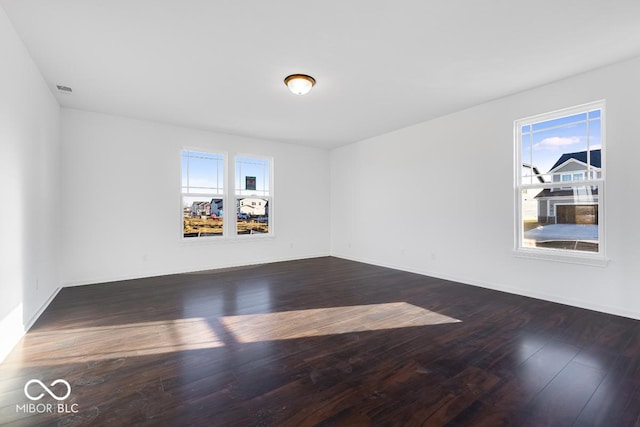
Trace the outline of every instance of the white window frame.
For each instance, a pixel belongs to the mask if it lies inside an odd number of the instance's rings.
[[[227,206],[228,178],[228,153],[221,151],[213,151],[201,148],[185,147],[181,147],[179,153],[180,163],[180,182],[182,179],[182,160],[183,152],[195,152],[213,155],[222,156],[223,178],[222,189],[222,193],[207,192],[195,193],[183,193],[182,181],[180,184],[180,232],[181,240],[187,242],[209,240],[211,239],[218,240],[228,236],[229,230],[228,222],[225,215],[223,218],[223,234],[219,235],[191,237],[185,237],[184,232],[183,199],[185,196],[190,197],[201,197],[207,200],[214,198],[221,198],[223,201],[223,212]]]
[[[515,223],[514,254],[520,257],[591,265],[605,266],[609,263],[606,256],[605,209],[605,178],[606,170],[605,163],[606,153],[605,149],[606,129],[606,106],[604,100],[597,101],[520,119],[514,121],[514,157]],[[595,178],[588,179],[589,174],[585,172],[582,180],[577,180],[540,183],[536,182],[523,183],[522,176],[522,130],[524,126],[600,109],[601,145],[601,168],[590,167],[590,171],[597,171]],[[561,249],[531,247],[523,246],[524,235],[523,222],[522,191],[529,189],[537,189],[548,188],[552,190],[566,187],[568,182],[575,186],[581,187],[598,186],[598,253],[592,252]],[[550,203],[546,203],[548,211]]]
[[[203,193],[183,193],[181,183],[179,197],[180,208],[178,211],[180,215],[179,221],[181,241],[187,244],[196,244],[204,242],[221,241],[246,241],[256,239],[269,239],[275,237],[274,216],[274,157],[241,153],[230,153],[226,151],[200,147],[190,147],[182,146],[178,152],[180,165],[180,181],[182,177],[182,152],[187,151],[218,155],[223,157],[223,194]],[[238,157],[261,159],[269,162],[269,195],[259,197],[269,199],[269,232],[243,235],[237,234],[237,221],[235,208],[236,204],[236,188],[235,165]],[[184,195],[208,197],[212,195],[223,199],[223,234],[197,237],[184,237],[183,212],[183,199]]]
[[[229,194],[233,207],[236,205],[236,199],[239,197],[251,198],[253,197],[257,198],[268,199],[269,213],[269,219],[268,226],[269,230],[267,233],[245,234],[237,234],[237,225],[234,221],[234,227],[233,232],[238,238],[245,239],[252,239],[269,238],[274,237],[274,201],[274,158],[270,156],[266,156],[246,153],[235,153],[233,157],[233,161],[228,163],[231,164],[229,176],[233,179],[232,189]],[[269,165],[269,187],[268,189],[269,193],[267,196],[261,195],[241,195],[236,187],[236,164],[238,158],[250,158],[268,161]],[[233,219],[236,220],[236,214]]]

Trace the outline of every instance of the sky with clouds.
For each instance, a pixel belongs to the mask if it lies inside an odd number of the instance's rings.
[[[556,162],[563,154],[597,149],[601,148],[601,131],[600,110],[583,113],[546,121],[528,124],[522,127],[522,162],[536,167],[541,174],[547,173]]]

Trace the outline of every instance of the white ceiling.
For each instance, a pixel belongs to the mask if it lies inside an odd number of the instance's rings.
[[[374,136],[640,54],[640,0],[477,0],[329,0],[316,2],[289,0],[0,0],[17,30],[62,106],[127,116],[228,133],[329,148]],[[293,72],[313,75],[318,82],[311,94],[301,97],[289,93],[282,80]],[[56,93],[55,84],[71,86],[72,95]]]

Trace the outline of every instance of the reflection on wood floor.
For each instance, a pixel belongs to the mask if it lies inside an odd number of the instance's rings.
[[[159,277],[63,289],[0,368],[0,424],[12,426],[35,425],[92,425],[300,426],[309,425],[342,426],[376,425],[391,426],[607,425],[634,426],[640,422],[640,322],[633,320],[340,259],[328,257],[256,266]],[[67,387],[56,379],[63,379],[70,384],[70,397],[60,400]]]

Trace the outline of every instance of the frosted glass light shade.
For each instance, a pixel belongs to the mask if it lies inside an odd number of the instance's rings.
[[[294,74],[286,77],[284,81],[287,86],[291,92],[297,95],[304,95],[308,93],[316,83],[314,78],[310,76],[302,74]]]

